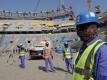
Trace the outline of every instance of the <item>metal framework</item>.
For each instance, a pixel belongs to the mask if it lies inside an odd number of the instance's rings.
[[[93,11],[92,4],[92,0],[87,0],[88,9],[90,12]]]
[[[69,7],[69,8],[60,9],[54,10],[43,12],[42,11],[38,13],[32,12],[17,12],[19,11],[15,12],[5,11],[6,10],[0,11],[0,19],[19,19],[32,20],[45,20],[49,19],[49,20],[58,18],[71,17],[73,18],[74,13],[72,9],[72,8]]]

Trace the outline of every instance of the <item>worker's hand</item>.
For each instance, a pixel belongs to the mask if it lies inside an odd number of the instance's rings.
[[[11,41],[10,42],[10,43],[16,46],[17,44],[18,43],[14,40],[13,40]]]
[[[63,62],[65,60],[63,57]]]
[[[53,56],[50,57],[53,59]]]

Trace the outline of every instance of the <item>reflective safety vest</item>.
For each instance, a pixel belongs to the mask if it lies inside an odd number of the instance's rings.
[[[51,49],[49,48],[45,48],[43,52],[44,56],[45,59],[51,58],[50,57],[52,53],[51,54]]]
[[[66,52],[65,50],[65,57],[66,59],[70,59],[72,56],[71,55],[70,48],[67,48]]]
[[[19,53],[20,56],[25,56],[26,52],[23,50],[22,49]]]
[[[75,63],[74,67],[75,65],[73,76],[73,80],[96,80],[96,79],[92,77],[92,72],[94,71],[93,66],[94,68],[95,60],[94,62],[95,58],[95,55],[100,46],[104,44],[105,43],[107,43],[100,40],[98,40],[96,41],[87,47],[83,53],[77,63],[76,61]]]

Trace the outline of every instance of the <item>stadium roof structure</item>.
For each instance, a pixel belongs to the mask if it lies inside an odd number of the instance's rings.
[[[70,17],[70,19],[73,19],[74,15],[74,13],[71,7],[68,8],[60,9],[47,11],[43,12],[42,11],[37,13],[33,12],[17,12],[19,11],[14,12],[6,11],[4,10],[0,11],[0,19],[14,19],[12,20],[16,19],[15,20],[19,19],[32,20],[50,20],[58,18],[61,18]]]

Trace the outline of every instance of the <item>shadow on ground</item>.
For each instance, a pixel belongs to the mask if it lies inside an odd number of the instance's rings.
[[[40,70],[45,71],[45,67],[43,66],[39,66],[38,69]]]
[[[31,58],[27,60],[43,60],[43,57],[34,57],[36,58]]]
[[[58,71],[67,72],[67,71],[63,69],[58,67],[54,67],[56,71]],[[45,71],[45,67],[43,66],[39,66],[38,69],[44,71]]]

